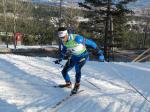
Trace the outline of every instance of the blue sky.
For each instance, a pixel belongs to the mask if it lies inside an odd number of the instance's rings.
[[[150,0],[139,0],[136,2],[131,3],[130,2],[129,7],[138,8],[139,6],[139,8],[147,6],[150,6]]]

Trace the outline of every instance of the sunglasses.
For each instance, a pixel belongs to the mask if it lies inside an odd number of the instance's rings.
[[[67,39],[67,35],[63,37],[60,37],[61,40],[64,41]]]
[[[61,40],[64,41],[65,37],[60,37]]]
[[[65,37],[60,37],[60,39],[64,39],[66,37],[64,36]]]

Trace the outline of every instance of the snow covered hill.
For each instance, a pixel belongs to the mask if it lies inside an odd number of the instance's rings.
[[[80,90],[85,90],[79,94],[75,96],[70,97],[69,99],[58,105],[55,105],[61,100],[66,97],[70,94],[70,89],[66,89],[54,88],[53,86],[64,82],[60,72],[62,68],[58,65],[53,64],[54,59],[49,57],[30,57],[8,54],[0,54],[0,112],[150,112],[150,90],[149,86],[150,82],[150,63],[107,63],[91,62],[87,62],[87,63],[82,70],[82,81]],[[74,82],[74,69],[70,73],[72,82]],[[66,62],[64,60],[63,64]]]

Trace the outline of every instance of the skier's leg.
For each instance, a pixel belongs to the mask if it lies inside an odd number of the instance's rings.
[[[69,60],[68,60],[62,71],[63,78],[65,79],[66,83],[69,82],[70,82],[70,78],[68,73],[70,69],[71,70],[75,64],[75,62],[71,59]]]
[[[76,83],[80,83],[81,75],[81,69],[84,65],[86,62],[86,60],[83,61],[75,65],[76,77],[75,75],[76,81]]]
[[[85,58],[81,58],[79,62],[75,65],[76,76],[74,77],[76,77],[76,81],[73,89],[71,92],[71,94],[76,94],[79,89],[80,85],[81,73],[81,69],[84,65],[86,63],[87,57],[83,57]]]

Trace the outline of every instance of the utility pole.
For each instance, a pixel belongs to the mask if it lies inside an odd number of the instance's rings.
[[[61,27],[61,23],[62,15],[62,0],[60,0],[59,9],[59,27]]]
[[[13,44],[14,42],[14,48],[16,51],[16,39],[15,35],[16,31],[16,0],[15,0],[14,5],[14,30],[13,28],[14,32],[13,30],[14,34],[14,37],[13,42],[14,40]]]
[[[61,27],[61,23],[62,19],[61,21],[62,17],[62,0],[60,0],[59,9],[59,27]],[[61,48],[62,40],[61,42],[60,38],[58,38],[59,50],[59,55],[61,55]]]

